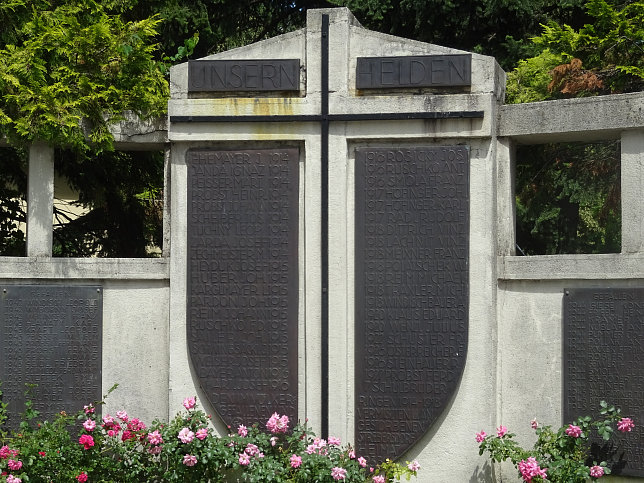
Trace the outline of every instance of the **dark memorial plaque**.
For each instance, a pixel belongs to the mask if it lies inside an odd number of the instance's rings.
[[[298,301],[299,149],[291,147],[259,150],[190,150],[187,155],[188,175],[188,316],[187,331],[189,351],[195,373],[208,399],[225,423],[232,426],[266,420],[275,412],[288,415],[293,422],[297,420]]]
[[[468,284],[469,198],[469,152],[466,146],[361,148],[356,150],[356,227],[355,231],[356,307],[356,451],[373,461],[399,457],[423,435],[440,415],[456,390],[466,360],[469,298]]]
[[[299,91],[300,77],[300,70],[299,59],[283,59],[277,60],[260,59],[256,60],[199,60],[189,61],[188,68],[188,92],[211,91],[234,92],[281,91]]]
[[[97,286],[19,285],[4,285],[0,294],[0,377],[3,402],[8,403],[9,427],[17,429],[24,407],[26,384],[36,385],[31,391],[29,398],[40,413],[39,420],[50,420],[59,411],[73,412],[82,409],[84,405],[102,400],[102,288]]]
[[[580,288],[565,290],[563,300],[563,406],[564,424],[571,424],[577,417],[590,415],[599,416],[600,401],[604,400],[622,409],[621,415],[633,419],[635,426],[631,433],[621,433],[615,429],[614,435],[607,444],[600,438],[595,438],[592,449],[596,461],[607,460],[611,465],[615,474],[644,477],[644,288]]]
[[[466,54],[453,55],[404,56],[392,57],[365,57],[357,59],[356,84],[356,89],[416,88],[423,87],[450,87],[469,86],[471,82],[471,54]]]

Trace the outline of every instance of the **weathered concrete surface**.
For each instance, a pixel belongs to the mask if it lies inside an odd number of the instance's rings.
[[[499,137],[511,137],[517,142],[528,144],[551,142],[593,141],[619,138],[622,131],[630,129],[641,129],[644,124],[644,92],[575,99],[559,100],[523,104],[505,105],[500,108],[497,133]]]

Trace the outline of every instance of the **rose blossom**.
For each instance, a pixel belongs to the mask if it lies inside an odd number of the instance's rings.
[[[384,476],[380,475],[378,475],[373,477],[373,483],[386,483],[385,480]]]
[[[128,420],[128,415],[126,411],[124,410],[120,410],[122,411],[117,411],[116,416],[124,422],[127,422]]]
[[[6,481],[6,483],[22,483],[22,480],[19,478],[12,475],[8,475]]]
[[[278,438],[274,436],[270,438],[270,442],[273,447],[275,446],[278,440]]]
[[[286,414],[280,417],[278,413],[274,413],[269,419],[266,424],[267,429],[272,433],[286,433],[288,429],[289,418]]]
[[[190,443],[194,438],[194,434],[189,428],[185,427],[179,432],[178,437],[183,443]]]
[[[349,451],[348,455],[350,459],[355,459],[356,455],[355,456],[355,452],[353,449]]]
[[[239,456],[239,460],[238,460],[240,465],[245,466],[249,465],[250,461],[250,456],[246,453],[241,453]]]
[[[407,465],[408,469],[411,471],[418,471],[420,468],[420,464],[415,460],[413,461]]]
[[[630,432],[634,427],[635,426],[631,418],[622,418],[617,424],[617,429],[622,432]]]
[[[155,445],[161,444],[163,441],[162,437],[158,430],[153,431],[155,432],[148,433],[147,438],[150,444]]]
[[[293,454],[290,459],[290,463],[292,468],[299,468],[302,462],[302,458],[299,456],[295,454]]]
[[[186,454],[183,459],[183,463],[184,465],[192,467],[193,466],[197,463],[197,459],[196,457],[192,455]]]
[[[248,443],[244,451],[250,456],[254,456],[255,454],[259,453],[259,448],[255,445],[251,443]]]
[[[359,465],[364,468],[367,466],[367,463],[365,458],[361,456],[362,457],[359,457],[357,461],[358,461]]]
[[[241,425],[238,427],[238,431],[237,431],[239,436],[246,437],[248,433],[247,428],[245,425]]]
[[[596,465],[590,468],[590,476],[597,478],[601,477],[604,475],[604,471],[603,467]]]
[[[136,435],[132,432],[129,430],[125,430],[123,433],[121,438],[124,442],[128,440],[136,437]]]
[[[208,429],[206,428],[199,428],[196,433],[196,437],[200,440],[204,440],[208,435]]]
[[[13,471],[16,471],[21,469],[23,465],[23,463],[19,460],[17,460],[9,459],[7,463],[8,468]]]
[[[538,426],[538,423],[536,419],[533,419],[531,422],[531,428],[536,430]]]
[[[485,439],[487,435],[483,429],[480,433],[476,433],[476,442],[479,443],[480,443],[485,440]]]
[[[3,445],[5,446],[0,447],[0,459],[7,459],[10,454],[10,450],[8,446],[7,445]]]
[[[582,432],[580,427],[570,424],[568,428],[564,431],[567,435],[575,438],[580,437]]]
[[[87,450],[94,446],[94,441],[92,436],[91,435],[83,434],[85,435],[81,435],[78,442],[83,445],[85,450]]]
[[[546,473],[547,469],[541,469],[538,463],[534,457],[530,457],[526,460],[521,460],[518,465],[519,470],[525,482],[531,482],[533,478],[538,476],[545,480],[547,477]]]
[[[92,431],[95,429],[96,425],[95,421],[90,419],[88,419],[83,423],[83,427],[88,431]]]
[[[332,476],[334,480],[344,480],[346,477],[346,469],[339,467],[333,467],[331,471],[331,476]]]
[[[188,410],[189,410],[195,407],[196,403],[196,398],[194,397],[186,397],[183,402],[183,406]]]
[[[111,415],[107,414],[106,415],[102,417],[102,419],[103,423],[107,425],[111,425],[114,423],[114,419]]]
[[[77,481],[83,483],[83,482],[87,482],[88,478],[88,476],[86,472],[82,472],[76,477]]]
[[[341,441],[340,438],[332,437],[330,436],[328,439],[328,444],[331,445],[339,446],[341,445]]]
[[[84,406],[84,410],[85,414],[89,414],[94,413],[95,409],[91,404],[90,405],[86,405]]]
[[[499,438],[503,438],[503,437],[507,432],[508,430],[506,426],[500,425],[497,429],[497,435]]]
[[[160,454],[162,450],[161,446],[153,446],[148,449],[148,453],[152,455],[156,455]]]

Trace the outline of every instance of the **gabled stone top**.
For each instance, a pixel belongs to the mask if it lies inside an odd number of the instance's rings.
[[[363,28],[347,8],[308,10],[306,28],[190,62],[193,66],[189,72],[188,62],[173,67],[171,71],[171,99],[245,97],[280,97],[303,98],[319,94],[320,38],[322,15],[329,15],[329,86],[332,97],[375,97],[472,94],[477,95],[492,95],[498,99],[502,99],[504,88],[504,74],[494,59],[490,57],[371,31]],[[212,85],[213,78],[219,85],[218,89],[198,90],[206,84]],[[299,79],[293,79],[299,66]]]

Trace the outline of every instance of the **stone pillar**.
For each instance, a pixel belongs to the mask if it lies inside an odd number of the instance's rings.
[[[644,245],[644,206],[641,195],[644,190],[644,131],[640,130],[626,131],[621,135],[621,192],[622,214],[622,253],[633,253],[642,252]]]
[[[44,142],[36,142],[30,146],[29,155],[27,204],[27,257],[51,257],[52,253],[53,229],[54,168],[54,149]]]

